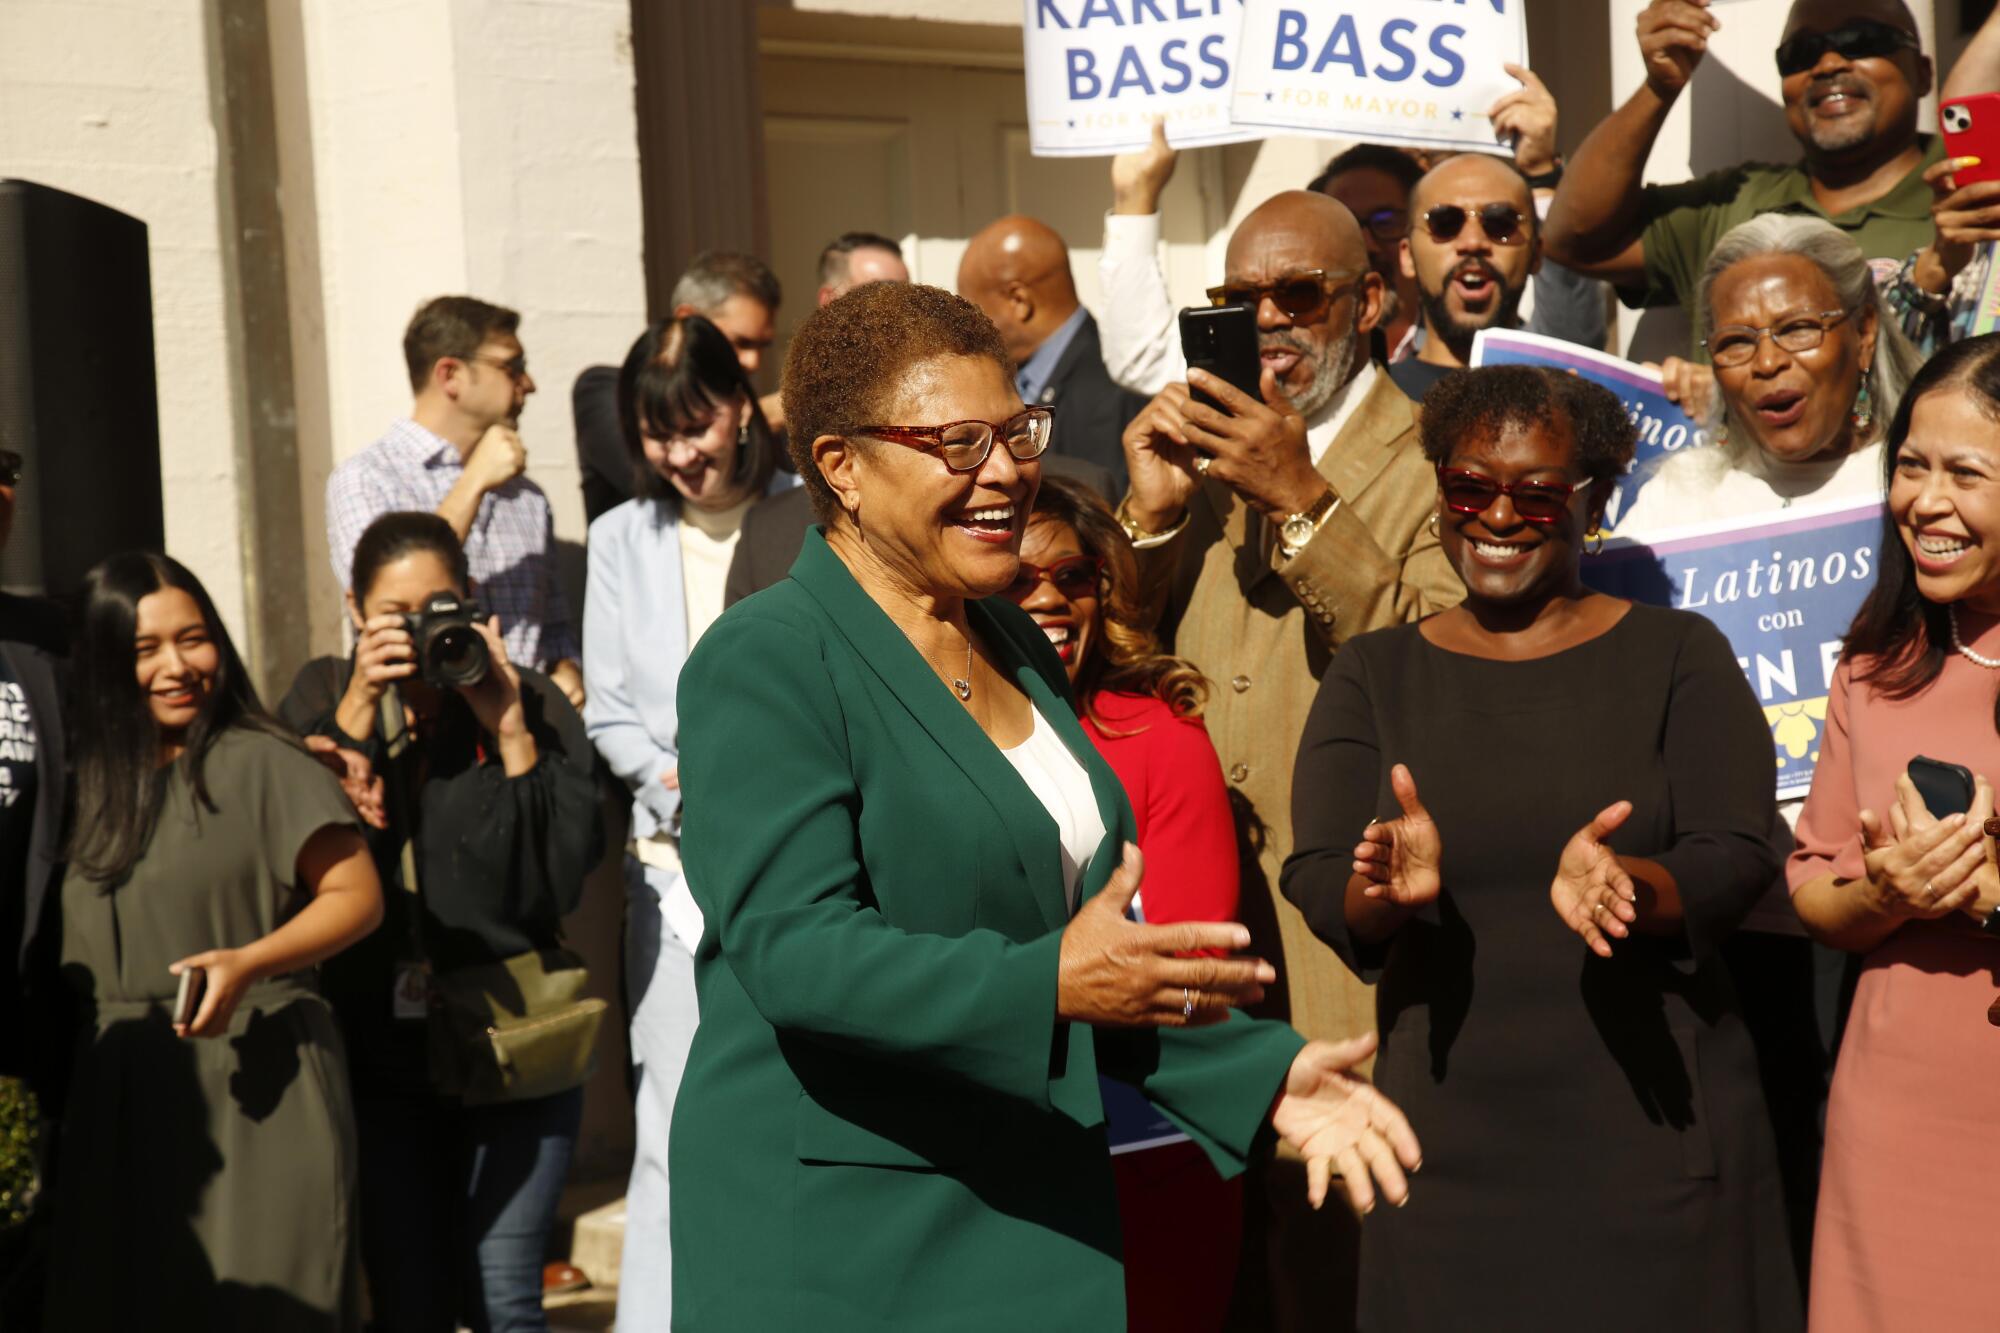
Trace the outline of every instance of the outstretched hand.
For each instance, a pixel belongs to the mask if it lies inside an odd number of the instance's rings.
[[[1143,879],[1143,858],[1136,846],[1127,842],[1120,866],[1101,891],[1083,905],[1061,934],[1057,1015],[1065,1020],[1109,1027],[1198,1026],[1224,1021],[1231,1007],[1261,1001],[1265,985],[1276,981],[1276,968],[1256,957],[1183,956],[1209,951],[1230,955],[1250,946],[1250,932],[1238,922],[1191,922],[1154,926],[1134,922],[1125,917]]]
[[[1391,788],[1404,814],[1395,820],[1368,824],[1354,852],[1353,872],[1371,882],[1362,890],[1365,897],[1382,899],[1401,906],[1415,907],[1435,901],[1441,893],[1441,834],[1419,797],[1413,776],[1404,764],[1395,764],[1391,771]]]
[[[366,756],[354,750],[338,746],[331,737],[315,734],[303,737],[307,750],[332,772],[363,822],[379,830],[388,828],[383,778],[373,772],[372,765]]]
[[[1308,1167],[1308,1200],[1316,1210],[1324,1203],[1333,1172],[1340,1173],[1350,1204],[1359,1215],[1374,1208],[1378,1192],[1398,1207],[1409,1197],[1405,1171],[1415,1171],[1422,1161],[1421,1147],[1403,1112],[1366,1080],[1348,1071],[1375,1049],[1376,1035],[1370,1032],[1342,1042],[1312,1041],[1296,1055],[1271,1118],[1274,1129],[1302,1155]]]
[[[1599,957],[1612,957],[1611,939],[1624,939],[1629,935],[1631,924],[1637,920],[1636,893],[1633,881],[1605,840],[1632,814],[1632,803],[1621,800],[1604,809],[1565,844],[1551,888],[1551,900],[1559,916]]]

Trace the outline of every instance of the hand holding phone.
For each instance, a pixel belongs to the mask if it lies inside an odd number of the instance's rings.
[[[1973,163],[1952,169],[1952,180],[1959,189],[1981,181],[2000,180],[2000,93],[1987,92],[1949,100],[1940,104],[1939,117],[1946,157],[1953,159],[1976,159]]]
[[[1260,377],[1262,367],[1257,338],[1256,315],[1253,306],[1238,304],[1209,307],[1192,307],[1179,311],[1179,328],[1185,360],[1190,368],[1199,368],[1217,376],[1254,399],[1261,401]],[[1226,411],[1213,396],[1194,388],[1190,392],[1194,400],[1219,411]]]
[[[193,1021],[198,1011],[206,986],[206,970],[197,966],[184,967],[179,976],[178,989],[172,1012],[172,1021],[177,1028],[184,1029]]]
[[[1974,798],[1975,786],[1973,774],[1966,767],[1918,755],[1909,762],[1908,775],[1933,818],[1940,820],[1954,814],[1966,814],[1970,809]]]

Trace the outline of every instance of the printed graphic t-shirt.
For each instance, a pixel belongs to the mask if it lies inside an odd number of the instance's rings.
[[[20,883],[25,873],[37,793],[37,761],[39,738],[24,690],[0,657],[0,882]]]

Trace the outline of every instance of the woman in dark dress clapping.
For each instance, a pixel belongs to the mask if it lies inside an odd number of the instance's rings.
[[[1440,477],[1439,537],[1468,589],[1463,606],[1345,644],[1326,675],[1302,740],[1294,786],[1297,839],[1282,885],[1317,933],[1378,988],[1379,1085],[1425,1127],[1425,1190],[1408,1208],[1374,1219],[1363,1237],[1361,1327],[1368,1329],[1791,1329],[1801,1324],[1777,1170],[1751,1048],[1716,950],[1776,874],[1770,740],[1759,709],[1722,635],[1699,615],[1626,603],[1583,588],[1579,555],[1634,444],[1633,427],[1612,393],[1566,373],[1499,366],[1447,376],[1427,398],[1421,439]]]

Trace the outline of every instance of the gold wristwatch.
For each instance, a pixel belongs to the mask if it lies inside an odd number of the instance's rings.
[[[1330,484],[1307,510],[1288,515],[1281,522],[1279,530],[1282,556],[1287,560],[1294,558],[1310,541],[1326,518],[1332,513],[1338,502],[1338,496]]]

